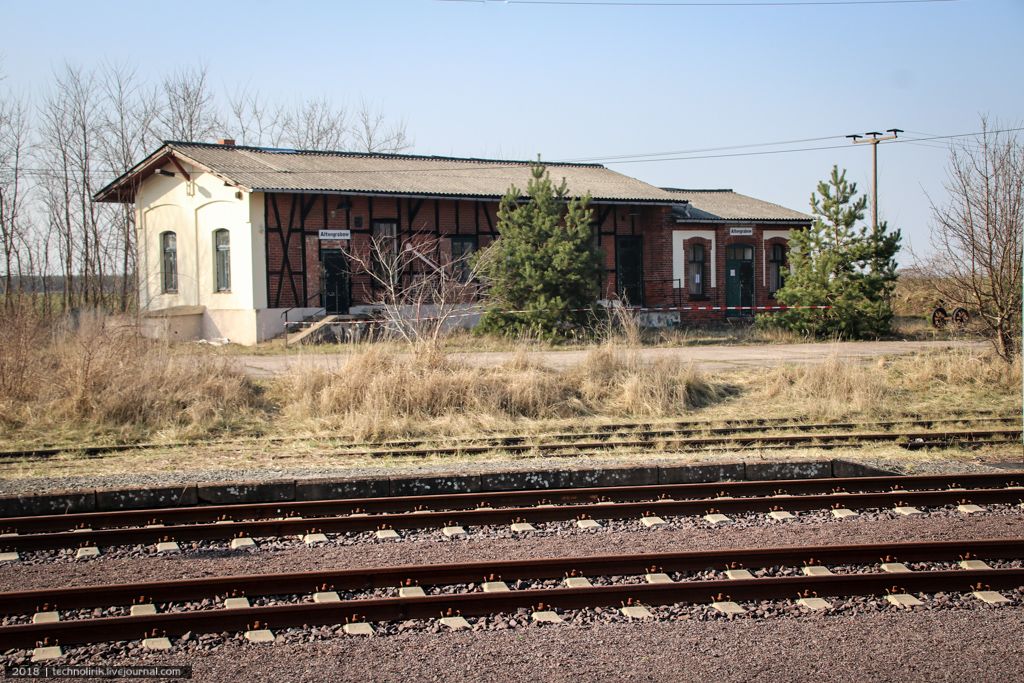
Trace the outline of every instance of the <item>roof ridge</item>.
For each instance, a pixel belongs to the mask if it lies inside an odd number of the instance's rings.
[[[464,157],[437,155],[425,155],[394,153],[346,151],[338,150],[320,150],[266,147],[247,145],[226,145],[215,143],[187,141],[163,140],[161,144],[173,147],[200,147],[274,154],[294,154],[312,156],[330,156],[437,161],[472,163],[528,165],[538,162],[528,160],[504,159],[493,159],[478,157]],[[546,161],[542,159],[538,161],[544,166],[564,167],[607,168],[602,164],[594,163]]]
[[[660,189],[671,192],[729,192],[736,193],[735,189],[727,188],[709,188],[701,189],[685,188],[661,187]]]

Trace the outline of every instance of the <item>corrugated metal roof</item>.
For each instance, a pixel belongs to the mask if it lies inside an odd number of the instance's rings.
[[[726,189],[704,190],[691,190],[671,188],[663,188],[679,201],[685,201],[689,204],[673,207],[673,213],[678,221],[733,221],[737,220],[758,221],[767,221],[808,222],[812,220],[810,216],[773,203],[761,200]]]
[[[141,174],[168,153],[190,161],[244,188],[255,191],[308,192],[343,192],[415,196],[438,196],[496,198],[503,196],[512,184],[524,192],[530,177],[530,162],[425,156],[284,150],[185,142],[165,142],[162,148],[96,195],[99,200],[122,201],[133,196]],[[597,164],[569,164],[545,163],[554,182],[565,179],[571,196],[581,196],[589,192],[593,200],[670,204],[679,200],[671,193]]]

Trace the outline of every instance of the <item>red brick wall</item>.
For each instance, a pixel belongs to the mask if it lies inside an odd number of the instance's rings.
[[[375,303],[382,294],[359,261],[369,264],[372,225],[375,220],[397,221],[399,248],[410,242],[426,255],[442,264],[450,259],[450,241],[445,238],[454,234],[476,236],[482,249],[492,242],[497,221],[497,202],[438,198],[421,200],[404,198],[324,195],[268,194],[266,204],[268,291],[270,307],[320,306],[320,249],[341,248],[355,257],[350,260],[352,305]],[[755,305],[771,305],[762,273],[765,246],[785,240],[776,238],[765,244],[761,230],[778,226],[756,226],[752,237],[728,237],[728,227],[714,224],[676,224],[669,206],[592,205],[599,225],[599,245],[603,254],[602,298],[617,298],[615,241],[618,236],[640,236],[643,241],[644,305],[650,307],[699,306],[725,306],[725,246],[735,243],[747,243],[754,246]],[[692,301],[685,281],[677,289],[673,280],[672,231],[682,229],[715,230],[715,263],[711,263],[711,244],[706,242],[705,298]],[[319,229],[349,229],[353,234],[350,242],[319,241]],[[724,311],[684,311],[684,320],[722,319]],[[711,287],[710,268],[716,268],[716,287]],[[694,241],[688,238],[684,244],[686,248]]]

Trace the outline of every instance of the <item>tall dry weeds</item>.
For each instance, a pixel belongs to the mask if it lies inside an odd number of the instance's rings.
[[[73,326],[70,320],[48,324],[28,315],[5,328],[0,339],[4,352],[0,358],[0,429],[8,438],[31,441],[34,435],[53,442],[87,436],[112,436],[122,439],[148,438],[163,434],[176,438],[195,438],[226,430],[242,421],[254,418],[261,406],[260,389],[221,358],[177,353],[168,345],[139,338],[132,327],[118,325],[100,314],[83,314]]]
[[[404,433],[414,425],[422,426],[434,419],[461,419],[470,427],[485,423],[495,425],[518,419],[539,419],[593,416],[674,416],[723,398],[728,391],[709,382],[692,366],[672,362],[643,363],[635,352],[605,346],[589,353],[582,364],[562,372],[546,367],[518,352],[505,364],[492,367],[473,367],[457,363],[435,349],[421,349],[409,354],[394,354],[372,349],[352,356],[335,369],[301,368],[276,384],[273,395],[288,418],[305,421],[312,417],[364,439]]]
[[[771,369],[755,384],[752,398],[767,402],[784,403],[792,413],[820,417],[834,418],[858,415],[880,416],[923,411],[941,414],[944,410],[968,411],[979,405],[990,406],[1003,404],[1009,407],[1020,403],[1021,369],[1020,359],[1009,365],[992,353],[979,353],[968,350],[947,351],[885,358],[869,363],[840,359],[834,354],[818,365],[789,365]]]
[[[802,365],[787,365],[772,369],[766,374],[761,393],[762,400],[781,400],[791,404],[794,408],[810,415],[825,417],[838,417],[851,414],[870,414],[885,410],[894,394],[894,388],[888,383],[886,374],[882,368],[840,360],[836,355],[832,355],[820,364]]]

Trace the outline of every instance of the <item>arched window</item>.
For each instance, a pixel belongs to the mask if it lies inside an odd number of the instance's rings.
[[[779,244],[775,244],[771,246],[768,273],[768,288],[769,294],[774,295],[776,291],[782,288],[784,284],[786,269],[786,246]]]
[[[230,238],[228,229],[219,229],[213,232],[214,238],[214,258],[215,272],[216,292],[222,292],[229,291],[231,287],[230,282]]]
[[[162,291],[165,293],[174,293],[178,291],[176,234],[173,232],[165,232],[161,234],[161,275]]]
[[[704,283],[705,261],[705,248],[703,244],[697,243],[690,246],[688,277],[688,290],[691,297],[703,297],[705,292]]]

